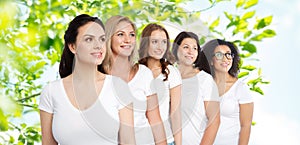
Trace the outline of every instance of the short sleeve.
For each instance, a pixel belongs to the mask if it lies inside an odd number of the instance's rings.
[[[238,98],[239,104],[244,104],[253,102],[253,97],[251,95],[249,87],[244,83],[245,82],[240,81],[239,86],[237,90],[237,94],[239,99]]]
[[[134,98],[127,83],[118,77],[112,76],[112,85],[113,83],[112,88],[114,89],[116,100],[117,98],[118,104],[118,109],[122,109],[123,108],[129,104],[133,102]]]
[[[177,86],[182,84],[182,80],[179,70],[175,67],[171,65],[168,65],[168,68],[170,72],[168,76],[168,80],[170,83],[170,88],[173,88]]]
[[[204,90],[203,88],[204,94],[204,101],[216,101],[220,102],[220,99],[217,86],[213,79],[211,75],[207,74],[204,72],[206,75],[204,82]]]
[[[51,93],[51,84],[49,84],[45,86],[41,93],[40,98],[39,109],[45,111],[49,113],[53,113],[54,109],[53,104],[53,99]]]

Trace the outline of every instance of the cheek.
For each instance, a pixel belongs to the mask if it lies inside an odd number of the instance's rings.
[[[181,60],[182,60],[183,53],[182,49],[181,51],[179,48],[177,54],[179,62]]]

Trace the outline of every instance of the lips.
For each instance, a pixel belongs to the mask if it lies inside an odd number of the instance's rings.
[[[131,49],[132,46],[130,45],[122,45],[121,48],[126,49]]]
[[[97,58],[101,58],[102,56],[102,52],[94,52],[92,53],[91,54],[91,55]]]
[[[229,63],[221,63],[220,65],[223,67],[228,67],[229,65]]]
[[[184,56],[188,59],[191,59],[192,61],[193,57],[194,56]]]

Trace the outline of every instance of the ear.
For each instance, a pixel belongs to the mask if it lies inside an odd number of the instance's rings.
[[[75,44],[71,43],[73,44],[68,44],[68,46],[70,50],[73,54],[76,54]]]

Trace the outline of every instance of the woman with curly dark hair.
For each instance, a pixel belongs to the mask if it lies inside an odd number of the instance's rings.
[[[218,133],[215,141],[215,145],[247,145],[249,141],[253,112],[253,99],[250,94],[249,89],[245,83],[237,77],[239,72],[240,60],[239,53],[237,47],[231,42],[218,39],[214,39],[206,43],[203,47],[202,59],[207,59],[209,67],[203,67],[207,64],[202,65],[203,68],[209,68],[214,79],[218,87],[219,94],[221,98],[220,107],[221,121]]]

